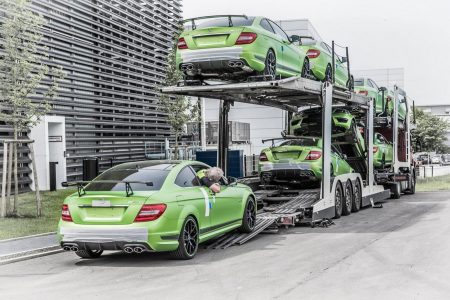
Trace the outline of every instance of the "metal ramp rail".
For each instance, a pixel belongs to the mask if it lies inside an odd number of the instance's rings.
[[[225,249],[234,245],[242,245],[254,237],[268,229],[278,230],[278,225],[295,225],[295,223],[306,223],[311,222],[309,218],[305,218],[305,211],[311,208],[315,202],[319,200],[319,190],[304,190],[290,200],[281,204],[265,207],[259,211],[257,215],[255,229],[250,233],[232,232],[224,235],[205,247],[207,249]],[[263,197],[263,195],[271,195],[271,193],[258,193]],[[273,192],[273,195],[280,192],[276,190],[266,192]],[[287,219],[288,223],[283,222]],[[257,193],[261,191],[256,191],[255,196]]]

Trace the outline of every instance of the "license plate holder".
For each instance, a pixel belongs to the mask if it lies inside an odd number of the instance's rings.
[[[93,200],[92,203],[92,207],[111,207],[111,202],[108,200]]]

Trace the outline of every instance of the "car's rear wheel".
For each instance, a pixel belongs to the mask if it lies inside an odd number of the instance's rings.
[[[341,217],[343,209],[343,193],[341,185],[339,181],[336,186],[335,193],[335,217],[333,218],[337,219]]]
[[[306,57],[305,59],[302,67],[301,77],[306,78],[308,78],[310,75],[310,66],[309,61]]]
[[[361,207],[362,197],[362,193],[361,184],[359,180],[356,180],[355,187],[353,195],[352,208],[352,212],[357,212],[359,211]]]
[[[353,193],[352,185],[350,180],[349,179],[346,183],[345,189],[344,202],[343,201],[342,215],[346,216],[350,214],[351,214],[352,209]]]
[[[248,197],[244,212],[242,221],[242,225],[239,230],[244,233],[248,233],[252,232],[255,227],[256,223],[256,205],[255,201],[252,197]]]
[[[325,70],[325,75],[324,82],[332,82],[332,70],[331,65],[327,65],[326,72]]]
[[[265,64],[265,68],[263,72],[263,75],[270,76],[274,78],[275,80],[277,69],[277,65],[276,67],[277,62],[276,60],[276,56],[273,50],[271,49],[269,49],[269,50],[266,57]]]
[[[178,249],[172,252],[172,257],[176,259],[185,260],[192,259],[196,254],[198,250],[199,238],[199,232],[197,223],[195,219],[191,216],[186,218],[183,224],[178,241],[179,243]]]
[[[103,251],[104,250],[92,250],[88,248],[85,250],[79,250],[75,252],[76,255],[82,258],[91,259],[98,258],[102,255]]]

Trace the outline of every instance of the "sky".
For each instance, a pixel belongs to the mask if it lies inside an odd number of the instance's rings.
[[[450,104],[450,0],[313,0],[182,0],[184,18],[218,14],[245,14],[251,16],[264,16],[272,20],[309,19],[324,40],[329,43],[334,39],[337,43],[348,46],[352,69],[405,68],[405,89],[410,97],[415,100],[416,105],[443,104]]]

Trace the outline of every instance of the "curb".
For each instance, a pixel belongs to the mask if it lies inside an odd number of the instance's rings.
[[[0,240],[0,243],[15,241],[30,238],[39,237],[51,235],[56,234],[56,232],[46,232],[48,233],[44,233],[32,235],[20,237],[12,238],[8,239]]]
[[[21,252],[0,256],[0,265],[4,265],[12,263],[31,259],[40,257],[59,253],[63,252],[63,251],[59,245],[54,245],[56,246],[53,246],[29,250]]]

